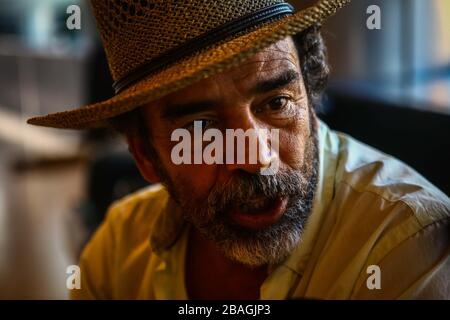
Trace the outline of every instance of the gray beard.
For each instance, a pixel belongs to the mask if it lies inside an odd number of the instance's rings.
[[[229,187],[228,191],[237,190],[231,196],[228,203],[238,204],[243,203],[250,197],[263,195],[270,198],[277,196],[288,196],[289,200],[285,213],[275,224],[267,228],[259,230],[249,230],[233,223],[227,214],[227,210],[222,210],[220,205],[214,206],[209,204],[200,208],[194,209],[194,214],[186,215],[186,219],[190,221],[200,232],[217,244],[228,258],[241,263],[250,267],[256,267],[268,264],[275,265],[283,261],[295,248],[299,243],[308,217],[311,210],[315,187],[315,177],[306,181],[301,174],[295,171],[288,171],[272,176],[255,176],[239,180],[238,184],[235,188]],[[229,192],[225,191],[218,202],[224,204]]]

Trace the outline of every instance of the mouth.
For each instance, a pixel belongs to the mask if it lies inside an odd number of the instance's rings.
[[[233,222],[243,227],[254,230],[263,229],[269,227],[278,221],[283,215],[286,209],[288,201],[288,197],[278,198],[264,198],[250,199],[245,203],[234,207],[230,212],[230,216]]]

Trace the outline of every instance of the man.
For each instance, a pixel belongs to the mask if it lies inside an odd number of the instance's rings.
[[[81,289],[71,291],[72,299],[282,299],[292,298],[345,299],[450,298],[450,293],[450,201],[445,195],[406,165],[347,136],[332,131],[316,117],[315,108],[328,76],[324,45],[317,24],[338,9],[346,1],[322,1],[305,11],[293,13],[291,7],[282,1],[199,1],[194,4],[181,1],[129,1],[93,1],[93,7],[108,57],[117,93],[113,99],[80,109],[31,119],[29,123],[64,128],[85,128],[107,122],[123,133],[142,176],[154,185],[115,203],[81,257]],[[221,134],[249,132],[248,140],[256,139],[257,150],[248,143],[240,148],[227,138],[217,142]],[[181,162],[176,158],[181,136],[190,148],[183,149]],[[215,161],[205,161],[206,150],[213,144],[219,147],[209,153]],[[240,151],[245,161],[236,160]],[[256,151],[257,161],[249,161]]]

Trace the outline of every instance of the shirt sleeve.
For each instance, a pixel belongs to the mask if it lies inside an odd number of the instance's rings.
[[[81,285],[81,289],[74,289],[70,290],[69,295],[70,299],[75,300],[108,299],[112,299],[112,269],[114,265],[114,250],[115,246],[113,229],[111,223],[112,210],[111,208],[104,221],[95,232],[93,236],[84,249],[81,256],[79,264],[80,269]]]
[[[353,299],[450,299],[450,219],[446,218],[427,226],[402,242],[391,250],[375,264],[379,267],[381,279],[381,285],[378,289],[366,284],[370,274],[363,274],[363,280],[358,289],[354,291]]]

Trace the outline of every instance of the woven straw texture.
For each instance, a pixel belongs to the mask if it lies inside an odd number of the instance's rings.
[[[109,60],[111,73],[115,81],[143,63],[161,55],[166,51],[180,45],[186,41],[199,36],[230,21],[263,8],[284,1],[278,0],[215,1],[213,6],[209,0],[191,1],[176,1],[172,0],[156,1],[141,0],[137,1],[103,0],[92,1],[92,5],[103,42]]]
[[[114,80],[121,78],[144,63],[162,55],[167,51],[235,19],[271,5],[285,2],[280,0],[245,0],[225,1],[203,0],[161,0],[157,1],[137,0],[92,0],[92,7],[107,56],[110,70]],[[28,123],[36,125],[59,128],[80,129],[103,126],[107,119],[131,110],[203,79],[237,65],[260,50],[290,35],[303,31],[314,23],[321,22],[351,0],[322,0],[313,6],[287,17],[264,24],[236,35],[228,39],[224,39],[148,76],[127,88],[108,100],[69,111],[55,113],[46,116],[29,119]]]

